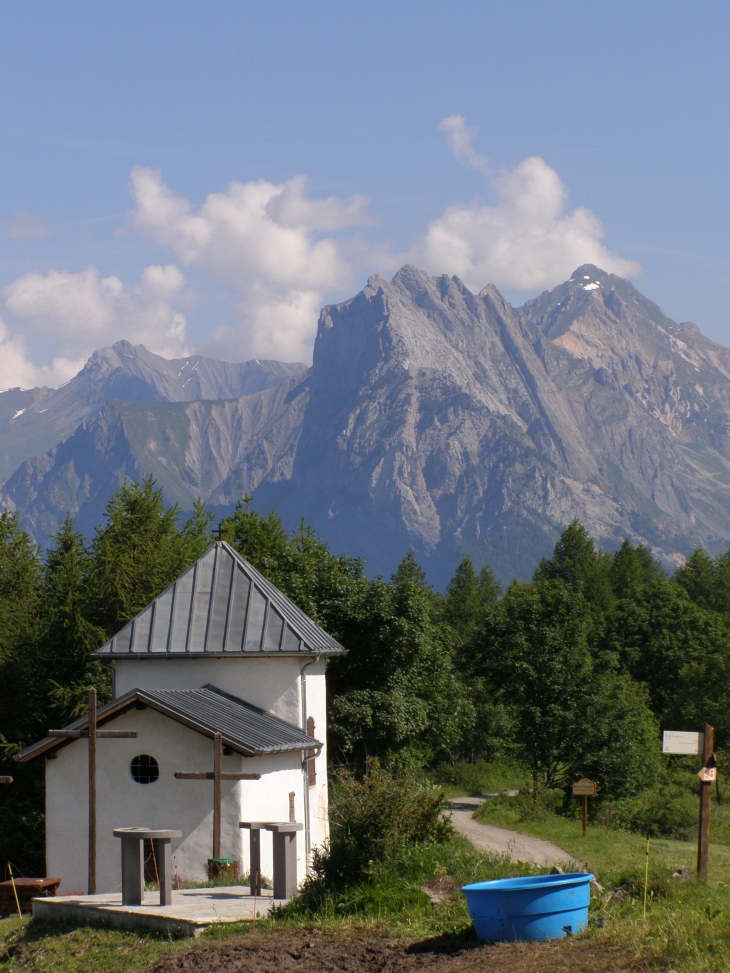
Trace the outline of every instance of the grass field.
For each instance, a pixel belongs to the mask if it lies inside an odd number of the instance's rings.
[[[585,842],[580,835],[580,821],[546,815],[540,820],[521,820],[516,802],[505,799],[492,803],[482,812],[490,822],[553,840],[590,868],[607,889],[624,885],[624,897],[606,902],[594,895],[588,938],[602,948],[619,946],[637,960],[637,969],[694,973],[725,973],[730,967],[730,847],[718,844],[712,845],[710,882],[706,886],[669,881],[670,873],[681,864],[694,869],[694,844],[687,842],[652,840],[647,920],[643,920],[643,881],[646,843],[640,836],[593,825]],[[374,865],[366,881],[337,894],[299,897],[275,918],[258,924],[259,931],[317,927],[347,936],[353,928],[362,927],[378,935],[413,941],[443,940],[458,946],[474,942],[464,898],[458,893],[445,903],[433,906],[420,886],[438,876],[452,876],[458,884],[539,870],[479,854],[458,835],[452,842],[414,848],[397,862]],[[0,973],[137,973],[188,948],[186,941],[168,941],[148,935],[86,927],[75,929],[43,926],[26,920],[4,920],[0,922]],[[228,941],[248,931],[243,927],[216,927],[204,937],[205,942]]]
[[[580,862],[584,862],[597,876],[602,884],[613,888],[644,875],[645,866],[646,840],[641,835],[619,831],[593,823],[589,824],[586,840],[582,839],[582,827],[579,818],[567,818],[545,813],[542,819],[530,820],[521,815],[516,801],[501,799],[485,803],[476,814],[478,820],[550,840],[567,851]],[[692,841],[679,841],[661,838],[650,841],[650,873],[654,878],[664,880],[681,866],[687,866],[694,874],[696,862],[696,843]],[[712,841],[710,847],[710,882],[730,884],[730,846]]]

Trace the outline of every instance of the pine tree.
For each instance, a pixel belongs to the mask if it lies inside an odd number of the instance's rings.
[[[533,577],[535,581],[546,580],[559,580],[574,588],[580,588],[587,602],[600,612],[606,612],[612,607],[614,597],[609,578],[611,557],[595,547],[584,526],[577,520],[573,520],[563,532],[556,545],[552,557],[547,560],[543,559]]]
[[[105,632],[92,622],[93,606],[89,604],[89,581],[94,565],[82,535],[76,531],[73,517],[69,514],[53,539],[53,544],[46,554],[43,582],[43,598],[42,637],[39,642],[38,655],[44,686],[44,722],[48,725],[63,726],[84,711],[90,685],[96,686],[102,701],[110,695],[109,677],[90,656],[104,643]]]
[[[90,573],[90,600],[93,607],[91,621],[111,636],[140,611],[168,585],[173,582],[204,548],[206,515],[201,506],[188,523],[187,535],[179,529],[179,506],[166,507],[162,491],[156,487],[154,479],[150,477],[141,483],[125,484],[118,489],[107,504],[104,523],[98,527],[91,545],[93,568]]]

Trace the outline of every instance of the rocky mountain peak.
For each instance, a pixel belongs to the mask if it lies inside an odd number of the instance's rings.
[[[57,392],[79,396],[83,388],[113,388],[115,382],[142,380],[150,398],[90,411],[75,433],[56,449],[23,465],[5,484],[5,499],[32,529],[47,532],[63,518],[65,498],[73,497],[84,523],[95,524],[111,487],[124,475],[154,474],[170,498],[185,504],[200,495],[222,510],[249,490],[264,510],[274,505],[290,525],[304,517],[337,551],[364,556],[371,572],[390,572],[410,546],[425,561],[436,584],[445,582],[464,553],[480,565],[487,559],[505,581],[528,575],[568,522],[577,516],[600,543],[617,546],[625,538],[648,544],[671,565],[698,543],[716,550],[730,538],[730,352],[705,338],[694,324],[676,324],[630,283],[587,263],[560,285],[515,309],[491,284],[475,295],[457,278],[403,266],[390,281],[376,274],[355,297],[322,309],[311,368],[260,362],[232,366],[196,356],[170,363],[123,341],[91,357],[85,377]],[[14,391],[0,397],[13,429],[32,430],[25,402]],[[290,380],[253,393],[247,383],[283,375]],[[248,388],[239,398],[202,393]],[[39,415],[55,392],[46,393]]]

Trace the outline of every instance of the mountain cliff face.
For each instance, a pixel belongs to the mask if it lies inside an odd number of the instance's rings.
[[[716,550],[730,541],[730,352],[705,338],[695,325],[672,322],[628,282],[586,264],[564,284],[515,309],[491,285],[475,296],[456,278],[435,278],[406,266],[390,282],[376,276],[350,301],[322,309],[312,369],[277,386],[226,402],[110,403],[60,446],[20,467],[4,486],[5,504],[18,509],[39,540],[48,535],[67,507],[78,511],[84,527],[98,521],[106,498],[122,477],[154,473],[170,498],[188,506],[197,495],[223,509],[248,490],[262,507],[274,503],[291,524],[304,517],[336,550],[365,556],[371,571],[390,571],[409,546],[424,560],[434,581],[442,585],[463,553],[492,564],[504,579],[528,574],[572,517],[579,517],[598,541],[612,547],[625,537],[648,544],[671,565],[699,543]]]
[[[181,402],[205,399],[228,399],[263,390],[306,371],[306,366],[300,363],[290,364],[273,361],[251,361],[235,364],[197,356],[170,361],[150,352],[142,345],[133,346],[128,341],[119,341],[111,347],[95,352],[80,372],[61,388],[9,389],[0,393],[0,481],[9,476],[26,457],[45,451],[74,432],[82,420],[94,413],[110,399]]]
[[[44,546],[59,527],[69,509],[76,515],[78,528],[89,535],[101,519],[108,498],[126,479],[137,480],[152,474],[170,502],[178,502],[184,511],[201,495],[211,504],[226,506],[246,492],[254,492],[266,475],[273,481],[290,477],[308,391],[292,379],[266,391],[231,400],[178,403],[110,401],[98,413],[84,421],[70,438],[43,455],[24,462],[4,486],[4,506],[21,512],[23,526]]]
[[[436,565],[451,567],[461,552],[495,563],[503,577],[524,576],[553,545],[560,529],[576,515],[603,544],[615,545],[625,536],[651,544],[664,559],[675,563],[696,544],[724,545],[730,537],[730,467],[726,445],[730,400],[730,353],[706,339],[694,325],[676,325],[626,281],[584,265],[566,283],[515,310],[492,286],[473,296],[458,279],[430,277],[408,266],[389,282],[375,276],[353,300],[322,310],[311,379],[312,392],[291,481],[292,495],[318,529],[338,547],[358,550],[381,565],[380,550],[411,545]]]

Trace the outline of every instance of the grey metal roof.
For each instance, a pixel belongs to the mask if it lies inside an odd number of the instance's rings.
[[[344,653],[344,648],[325,632],[226,542],[218,541],[173,583],[100,649],[95,656],[130,656],[147,658],[168,655],[198,656],[239,654],[278,655],[334,655]]]
[[[187,690],[149,690],[135,689],[99,709],[97,719],[99,725],[103,725],[138,704],[142,703],[204,735],[212,738],[216,732],[221,732],[224,745],[248,757],[269,754],[321,748],[322,743],[306,734],[302,729],[209,684],[199,689]],[[15,759],[21,762],[26,762],[49,751],[68,745],[71,741],[67,738],[48,737],[23,750]],[[70,730],[87,729],[88,717],[82,717],[64,728]]]

